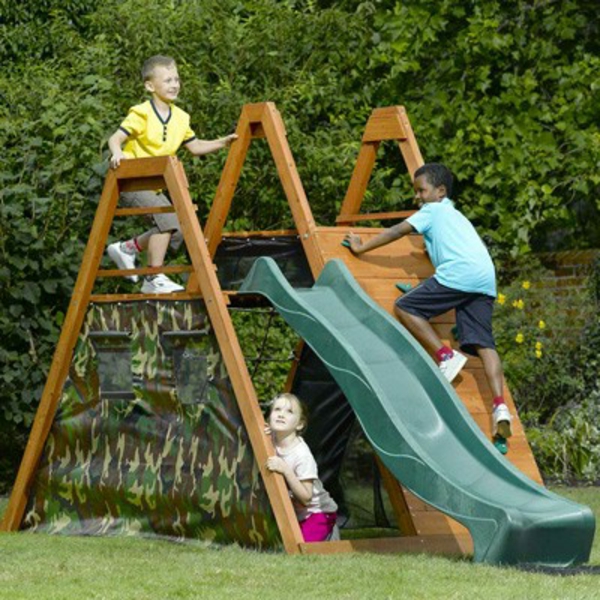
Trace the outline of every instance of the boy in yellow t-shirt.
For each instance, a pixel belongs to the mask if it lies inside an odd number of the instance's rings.
[[[174,104],[180,90],[180,82],[176,62],[170,57],[157,55],[146,60],[142,68],[142,76],[146,90],[151,93],[151,99],[139,105],[133,106],[119,128],[110,138],[108,143],[111,154],[110,167],[117,168],[123,159],[174,155],[182,145],[194,155],[202,155],[217,151],[227,146],[238,137],[234,134],[210,141],[197,139],[190,125],[190,116]],[[155,227],[128,241],[112,243],[107,249],[108,254],[120,269],[134,269],[138,252],[147,251],[147,264],[151,267],[162,267],[168,247],[177,250],[183,241],[181,229],[175,213],[153,214]],[[124,206],[171,206],[170,201],[162,191],[140,191],[136,192],[125,192],[120,196]],[[185,289],[162,274],[145,277],[141,291],[145,293],[170,293]],[[132,275],[127,278],[137,283],[138,276]]]

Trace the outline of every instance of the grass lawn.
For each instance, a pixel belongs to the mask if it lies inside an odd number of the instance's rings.
[[[233,547],[211,550],[193,542],[184,544],[134,538],[89,538],[20,533],[0,535],[0,598],[5,599],[136,599],[257,598],[264,600],[275,598],[342,598],[467,599],[483,597],[487,600],[526,599],[591,599],[600,597],[600,571],[600,541],[596,538],[590,562],[596,568],[573,575],[562,576],[475,564],[469,561],[417,555],[373,555],[291,556],[253,552]],[[555,492],[592,507],[600,523],[600,488],[554,488]],[[6,500],[0,502],[0,514],[4,511]]]

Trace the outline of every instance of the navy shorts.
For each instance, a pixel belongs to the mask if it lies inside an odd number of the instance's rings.
[[[431,277],[417,287],[400,297],[396,302],[396,306],[407,313],[429,320],[452,309],[456,309],[456,321],[458,332],[458,339],[462,350],[471,355],[477,355],[476,346],[495,349],[495,342],[492,330],[492,316],[495,298],[484,294],[466,292],[447,287],[439,283],[434,277]]]

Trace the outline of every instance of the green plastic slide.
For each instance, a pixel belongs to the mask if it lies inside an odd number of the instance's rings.
[[[272,258],[258,258],[239,291],[264,295],[328,367],[352,406],[370,442],[388,468],[401,483],[423,500],[466,526],[474,541],[474,561],[507,564],[525,563],[552,566],[569,566],[588,561],[595,528],[595,519],[589,508],[562,498],[530,480],[498,453],[473,420],[454,390],[440,374],[435,364],[414,339],[396,320],[372,301],[361,288],[341,261],[331,259],[313,287],[308,289],[292,289]]]

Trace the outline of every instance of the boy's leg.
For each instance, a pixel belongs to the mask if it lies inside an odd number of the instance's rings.
[[[171,232],[166,232],[164,233],[156,233],[150,236],[149,235],[147,246],[147,262],[149,267],[161,267],[164,263],[165,256],[171,240]]]
[[[503,397],[503,368],[497,351],[493,348],[485,348],[477,346],[476,349],[478,355],[482,361],[485,374],[494,398]]]
[[[494,298],[480,294],[474,296],[471,301],[457,308],[457,322],[462,348],[471,353],[475,352],[481,359],[486,377],[493,396],[492,411],[493,436],[497,447],[503,453],[507,453],[506,439],[512,435],[510,413],[505,403],[503,393],[503,371],[500,358],[495,348],[495,342],[492,329],[492,318],[494,302]]]
[[[492,412],[492,435],[495,441],[499,441],[498,448],[505,454],[507,450],[505,440],[512,436],[511,419],[510,412],[505,402],[503,394],[503,371],[500,359],[496,350],[492,348],[487,348],[477,347],[477,352],[482,361],[485,374],[493,395]]]
[[[395,307],[395,314],[401,322],[410,332],[425,348],[430,354],[434,354],[444,345],[439,338],[428,320],[405,311],[397,305]]]
[[[395,306],[395,314],[409,331],[424,347],[428,351],[437,358],[443,375],[451,382],[465,365],[467,360],[462,354],[444,345],[428,320],[456,307],[457,303],[464,300],[464,293],[446,287],[438,283],[433,276],[419,286],[398,299]]]

